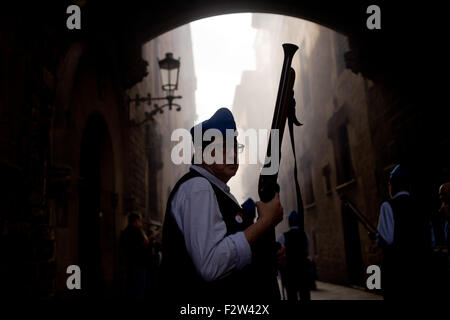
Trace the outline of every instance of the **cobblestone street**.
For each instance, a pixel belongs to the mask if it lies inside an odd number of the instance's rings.
[[[322,282],[317,281],[317,290],[311,292],[311,299],[314,300],[383,300],[382,296],[375,294],[359,289]]]
[[[324,282],[316,281],[317,290],[311,291],[311,300],[383,300],[383,297],[380,295],[368,292],[361,289],[353,288]],[[279,281],[280,291],[281,289],[281,282]],[[286,300],[285,299],[282,295],[282,300]],[[286,297],[286,295],[283,296]]]

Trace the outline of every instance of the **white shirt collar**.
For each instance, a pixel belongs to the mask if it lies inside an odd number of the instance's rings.
[[[207,170],[196,165],[191,165],[190,168],[196,171],[213,183],[222,190],[229,194],[230,190],[230,187],[225,183],[216,177],[208,171]]]
[[[392,198],[394,199],[398,197],[399,196],[404,195],[408,195],[409,197],[410,193],[406,191],[399,191],[401,192],[397,192]]]

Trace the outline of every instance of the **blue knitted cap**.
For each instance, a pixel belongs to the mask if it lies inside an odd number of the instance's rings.
[[[300,226],[300,217],[297,211],[293,210],[289,215],[288,220],[290,226]]]
[[[390,174],[390,179],[397,179],[403,181],[407,181],[409,178],[408,171],[399,165],[396,165]]]
[[[194,128],[200,126],[202,130],[202,134],[209,129],[215,129],[219,130],[222,134],[225,139],[226,134],[226,130],[229,129],[236,130],[236,125],[232,112],[227,108],[219,108],[214,114],[211,118],[204,121],[191,128],[190,131],[193,141],[194,139]]]

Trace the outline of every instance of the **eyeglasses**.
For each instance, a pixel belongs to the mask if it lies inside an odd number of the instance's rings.
[[[237,149],[238,153],[242,153],[244,151],[245,145],[240,143],[237,143]]]
[[[243,153],[245,146],[244,144],[239,143],[235,142],[234,144],[234,148],[232,149],[227,148],[225,147],[226,154],[231,156],[236,150],[238,154],[239,154]],[[213,146],[215,146],[221,148],[223,148],[224,144],[222,143],[218,143]]]

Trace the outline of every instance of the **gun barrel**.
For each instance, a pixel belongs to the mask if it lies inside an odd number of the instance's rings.
[[[279,159],[281,159],[281,148],[284,130],[286,122],[288,109],[292,99],[293,99],[293,87],[295,79],[295,72],[291,67],[293,57],[298,49],[298,46],[288,43],[282,45],[284,53],[284,58],[279,85],[271,129],[279,130],[278,153]],[[264,202],[270,201],[279,190],[277,183],[278,173],[278,169],[273,175],[265,175],[261,174],[259,178],[258,189],[259,198]],[[270,133],[269,138],[265,161],[264,168],[271,166],[271,152],[272,136]]]

